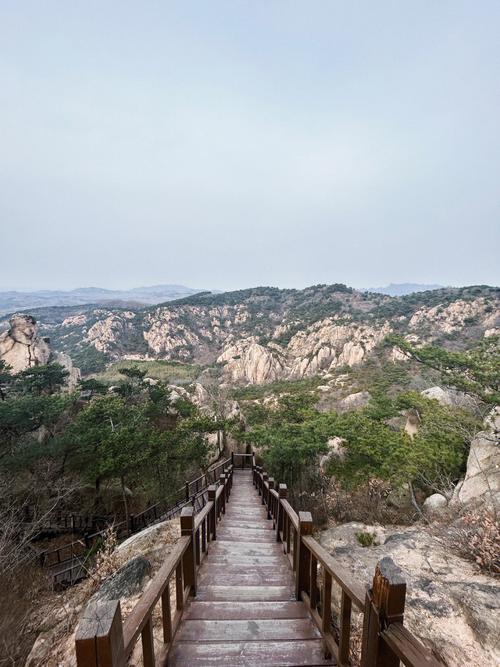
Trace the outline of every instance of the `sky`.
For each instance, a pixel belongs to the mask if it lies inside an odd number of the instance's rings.
[[[66,289],[89,285],[116,288],[168,283],[227,290],[259,285],[290,287],[339,282],[359,287],[399,282],[439,283],[445,285],[500,284],[500,3],[496,0],[334,1],[252,0],[170,1],[89,0],[71,2],[0,0],[0,288]]]

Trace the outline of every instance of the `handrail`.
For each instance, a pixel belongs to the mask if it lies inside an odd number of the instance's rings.
[[[408,667],[425,667],[434,664],[427,648],[405,627],[400,623],[395,622],[389,625],[381,634],[383,640],[397,657]]]
[[[330,574],[359,609],[363,611],[365,602],[365,588],[356,582],[348,572],[344,568],[337,564],[332,556],[312,537],[308,536],[304,536],[301,541],[307,546],[311,553],[326,571]]]
[[[156,575],[145,593],[127,618],[124,624],[123,631],[125,654],[128,655],[132,650],[136,640],[143,629],[156,604],[168,585],[172,574],[176,568],[190,544],[190,539],[187,535],[179,539],[172,552],[167,558]]]
[[[44,550],[38,553],[39,564],[43,567],[49,567],[59,566],[65,563],[73,563],[74,559],[82,558],[93,547],[94,543],[103,537],[111,525],[120,540],[161,520],[167,520],[177,515],[187,503],[194,503],[206,494],[209,484],[205,484],[194,493],[185,498],[185,487],[179,488],[169,496],[169,499],[180,498],[173,505],[169,505],[161,511],[162,501],[155,503],[136,515],[129,515],[129,522],[123,521],[116,524],[107,516],[109,523],[104,529],[91,533],[84,534],[82,539],[76,540],[55,548]],[[75,583],[86,576],[79,562],[53,574],[53,584]],[[215,481],[219,478],[219,473],[230,465],[231,459],[227,458],[213,466],[209,471],[186,484],[199,486],[197,481],[206,479],[207,475]],[[81,576],[74,579],[72,574],[76,569]],[[70,555],[65,557],[68,550]],[[69,574],[69,579],[65,576]]]
[[[182,510],[180,519],[181,537],[155,576],[151,584],[142,595],[123,625],[119,600],[89,605],[86,609],[76,631],[75,646],[78,667],[117,667],[125,664],[141,634],[143,665],[147,667],[166,664],[171,647],[182,617],[185,605],[190,595],[196,595],[198,567],[208,552],[210,542],[216,539],[217,526],[229,500],[233,479],[233,468],[229,465],[219,477],[218,487],[214,484],[208,487],[208,502],[197,515],[194,506],[186,504]],[[163,643],[156,657],[153,634],[153,615],[160,598],[163,630]],[[175,610],[172,615],[170,595],[170,583],[173,579],[175,590]]]
[[[442,663],[402,625],[406,591],[406,584],[401,572],[389,557],[379,561],[370,590],[358,582],[312,537],[313,528],[312,515],[308,512],[295,512],[287,499],[287,488],[285,484],[277,484],[261,466],[253,465],[253,482],[276,532],[276,540],[282,543],[284,552],[288,557],[295,573],[295,587],[296,599],[304,601],[323,638],[325,646],[325,657],[329,658],[333,656],[339,665],[350,665],[350,652],[351,614],[353,605],[363,613],[363,640],[361,654],[361,667],[392,667],[401,661],[408,667],[436,667]],[[341,588],[338,631],[331,625],[332,585],[334,580]],[[319,577],[319,569],[323,576]]]

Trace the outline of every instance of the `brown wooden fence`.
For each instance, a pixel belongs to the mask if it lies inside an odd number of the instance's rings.
[[[390,558],[384,558],[378,563],[371,589],[355,580],[312,536],[313,528],[312,515],[308,512],[295,512],[287,499],[287,488],[285,484],[276,484],[261,466],[253,466],[253,481],[276,531],[277,541],[282,543],[284,552],[289,558],[295,574],[297,600],[303,600],[322,635],[328,652],[342,666],[350,665],[351,639],[351,616],[353,608],[363,614],[363,628],[361,654],[361,667],[398,667],[401,662],[408,667],[436,667],[442,664],[403,624],[406,592],[406,583],[401,571]],[[340,588],[340,613],[336,629],[332,623],[332,585],[334,581]]]
[[[124,623],[122,624],[120,604],[117,600],[87,607],[78,627],[76,635],[76,654],[78,667],[117,667],[125,664],[140,635],[142,646],[142,657],[144,667],[166,664],[166,660],[188,598],[196,594],[198,569],[208,550],[209,543],[216,538],[217,524],[225,510],[230,495],[233,478],[233,468],[229,465],[219,477],[218,483],[208,487],[208,502],[197,515],[192,505],[183,506],[180,517],[181,537]],[[156,656],[153,639],[153,612],[160,602],[163,631],[163,645]],[[175,591],[175,607],[171,606],[171,593]]]
[[[220,478],[220,474],[230,465],[231,459],[227,458],[215,465],[204,474],[191,481],[187,481],[184,486],[176,491],[166,500],[150,506],[140,513],[130,515],[128,521],[114,522],[112,517],[107,517],[107,526],[101,529],[86,533],[79,539],[56,548],[44,550],[38,554],[39,563],[43,567],[51,569],[54,588],[61,588],[75,584],[87,576],[89,557],[102,541],[108,528],[112,527],[119,542],[131,535],[159,521],[168,520],[177,517],[184,507],[190,503],[197,511],[207,503],[209,485],[214,483]]]

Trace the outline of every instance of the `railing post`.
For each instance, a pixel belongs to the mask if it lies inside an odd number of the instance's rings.
[[[75,639],[77,667],[121,667],[125,663],[123,633],[120,604],[119,600],[113,600],[89,604],[85,610],[77,629]]]
[[[269,520],[273,517],[273,513],[272,508],[274,497],[272,493],[271,495],[271,490],[275,488],[274,487],[275,482],[274,478],[270,477],[268,480],[269,489],[268,494],[267,515],[267,519]]]
[[[406,591],[406,583],[401,570],[394,563],[390,557],[384,557],[377,565],[373,581],[372,589],[367,591],[365,603],[361,660],[362,667],[399,667],[399,657],[394,654],[380,636],[381,631],[387,628],[393,622],[403,623]]]
[[[234,451],[232,451],[231,454],[231,465],[235,466],[234,465]]]
[[[278,543],[282,539],[279,532],[284,533],[284,522],[283,517],[284,513],[281,506],[281,500],[287,498],[287,485],[280,483],[278,488],[279,498],[277,506],[276,531],[277,534],[276,537]]]
[[[196,596],[196,550],[194,524],[195,512],[193,506],[186,506],[182,508],[180,519],[181,535],[190,537],[190,543],[184,554],[183,559],[184,581],[186,586],[190,586],[191,595]]]
[[[262,478],[262,505],[266,504],[267,498],[266,499],[267,493],[265,483],[268,479],[268,473],[264,472],[263,471]]]
[[[217,521],[217,511],[216,486],[212,485],[208,487],[208,502],[213,502],[213,506],[209,516],[209,529],[210,539],[216,541]]]
[[[298,520],[299,522],[297,536],[297,547],[295,555],[296,561],[295,582],[296,580],[296,599],[301,601],[301,592],[304,591],[310,596],[310,552],[302,542],[302,537],[308,535],[312,535],[313,525],[311,512],[298,512]]]
[[[225,475],[221,474],[219,480],[220,478],[220,483],[223,488],[222,492],[220,496],[221,504],[221,508],[222,514],[225,514],[226,501],[225,486]]]
[[[189,482],[187,480],[185,483],[185,500],[188,502],[190,498],[189,486]]]

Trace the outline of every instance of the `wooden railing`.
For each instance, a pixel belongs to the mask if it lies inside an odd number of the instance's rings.
[[[123,624],[119,600],[89,605],[86,609],[77,629],[75,641],[78,667],[120,667],[125,664],[135,646],[140,634],[142,645],[142,659],[144,667],[153,667],[158,664],[165,664],[189,596],[196,594],[198,568],[208,551],[210,542],[216,539],[217,525],[225,511],[232,487],[233,469],[230,464],[219,477],[217,484],[210,485],[208,489],[208,502],[197,515],[192,504],[182,508],[180,519],[181,537],[124,623]],[[161,599],[162,643],[160,651],[155,655],[153,632],[153,612]],[[175,591],[175,604],[172,610],[171,595]]]
[[[128,522],[124,521],[113,523],[112,517],[108,517],[108,526],[100,530],[86,533],[79,539],[55,548],[42,551],[38,555],[40,566],[54,569],[52,576],[53,586],[58,588],[74,584],[86,577],[87,569],[87,557],[92,551],[103,539],[108,528],[112,527],[119,541],[161,520],[169,520],[180,514],[183,507],[190,503],[198,510],[206,504],[209,485],[214,483],[219,479],[220,475],[231,463],[231,459],[227,458],[214,466],[206,473],[189,482],[169,496],[166,501],[159,502],[147,508],[143,512],[129,515]]]
[[[276,484],[261,466],[253,466],[253,481],[267,511],[268,519],[273,521],[277,541],[282,543],[284,552],[290,560],[295,576],[296,599],[304,601],[324,640],[326,657],[334,657],[339,666],[351,665],[351,616],[353,608],[363,615],[363,628],[360,667],[397,667],[401,662],[409,667],[434,667],[442,664],[403,624],[406,590],[406,584],[401,570],[387,556],[378,563],[371,588],[363,586],[350,575],[313,537],[313,522],[310,512],[295,512],[287,499],[287,488],[285,484]],[[334,581],[340,588],[340,607],[336,627],[332,622],[332,585]]]

